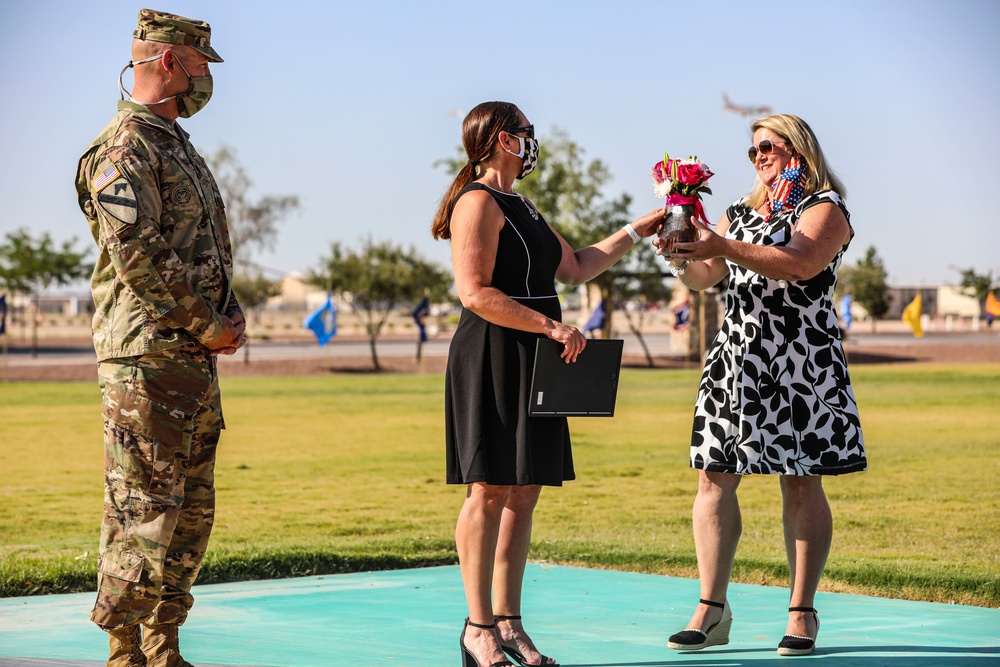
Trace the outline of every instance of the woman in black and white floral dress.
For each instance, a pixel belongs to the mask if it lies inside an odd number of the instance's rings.
[[[731,206],[713,231],[700,225],[699,241],[660,248],[675,275],[691,290],[707,289],[728,276],[725,320],[707,356],[696,404],[690,462],[699,472],[699,487],[692,512],[702,598],[686,630],[670,637],[669,646],[681,651],[728,643],[732,614],[725,596],[742,527],[737,489],[744,474],[780,474],[786,551],[790,568],[791,592],[788,625],[777,651],[785,656],[812,653],[819,627],[814,598],[832,541],[832,515],[822,485],[822,477],[868,469],[859,418],[841,343],[832,297],[841,260],[854,234],[843,199],[845,189],[827,165],[811,128],[795,115],[775,115],[755,121],[749,155],[759,176],[749,196]]]

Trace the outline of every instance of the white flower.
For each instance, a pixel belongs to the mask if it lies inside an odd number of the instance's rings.
[[[669,179],[667,179],[658,184],[654,184],[654,192],[657,198],[665,199],[671,193],[673,182]]]

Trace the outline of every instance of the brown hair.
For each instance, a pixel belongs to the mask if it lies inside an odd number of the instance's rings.
[[[846,197],[846,189],[828,164],[817,139],[809,125],[803,119],[791,114],[779,114],[758,119],[751,125],[751,137],[759,128],[767,129],[779,135],[800,155],[807,165],[806,177],[803,185],[804,195],[823,190],[833,190],[842,197]],[[767,197],[767,188],[758,177],[747,199],[747,205],[753,208],[760,206]]]
[[[518,125],[518,107],[510,102],[491,101],[479,104],[468,113],[463,122],[462,133],[462,141],[468,161],[459,171],[442,200],[432,224],[432,234],[434,239],[449,239],[451,235],[450,230],[450,220],[460,191],[475,179],[480,164],[492,157],[500,132],[510,130]]]

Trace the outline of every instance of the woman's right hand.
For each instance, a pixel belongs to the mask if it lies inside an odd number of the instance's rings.
[[[553,328],[547,331],[546,335],[551,339],[564,344],[564,349],[560,356],[568,363],[576,361],[578,355],[582,352],[586,345],[586,337],[575,327],[559,322],[553,322]]]
[[[662,207],[650,212],[638,218],[631,223],[634,230],[643,238],[647,238],[656,235],[665,220],[666,208]]]

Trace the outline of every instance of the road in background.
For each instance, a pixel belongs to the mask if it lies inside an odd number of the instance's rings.
[[[335,339],[324,348],[313,342],[252,342],[250,350],[251,359],[263,361],[325,358],[329,359],[367,357],[372,353],[367,339],[351,338]],[[1000,331],[985,330],[977,332],[943,333],[929,333],[920,339],[915,339],[911,334],[898,332],[874,333],[851,333],[846,342],[847,347],[862,347],[935,346],[942,345],[959,346],[993,344],[1000,345]],[[9,366],[73,365],[97,363],[93,348],[86,345],[47,345],[42,339],[37,358],[31,358],[30,349],[23,345],[11,346],[4,362]],[[685,351],[669,333],[652,333],[644,336],[650,354],[656,357],[684,356]],[[386,339],[378,341],[376,350],[380,358],[414,357],[416,350],[416,340]],[[447,355],[450,338],[441,337],[425,342],[422,353],[426,357],[442,357]],[[645,351],[635,335],[624,335],[624,355],[643,356]],[[223,363],[242,362],[243,353],[220,357]]]

